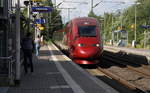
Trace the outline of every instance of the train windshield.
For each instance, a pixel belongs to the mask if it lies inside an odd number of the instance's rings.
[[[79,36],[86,37],[96,37],[96,26],[79,26],[78,28],[78,32]]]

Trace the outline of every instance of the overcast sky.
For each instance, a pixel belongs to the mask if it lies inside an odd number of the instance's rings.
[[[80,3],[68,3],[64,2],[58,7],[61,8],[75,8],[77,9],[70,10],[70,18],[68,16],[68,11],[65,9],[62,10],[61,14],[63,18],[63,20],[64,22],[69,21],[67,20],[77,17],[82,17],[87,16],[89,12],[91,9],[91,0],[66,0],[64,1],[80,2],[82,3],[78,4]],[[119,9],[123,10],[124,9],[132,5],[136,0],[97,0],[93,0],[93,5],[97,4],[97,3],[101,2],[100,4],[93,9],[94,13],[97,15],[103,15],[105,11],[106,12],[113,12],[111,11],[115,12]],[[55,1],[57,6],[59,4],[64,0],[53,0],[54,3]],[[120,3],[122,2],[126,2],[124,4]],[[87,4],[84,3],[86,2]],[[102,2],[100,1],[104,1]]]
[[[63,22],[67,22],[67,21],[76,17],[83,17],[87,16],[89,12],[91,9],[91,0],[66,0],[64,1],[80,2],[82,3],[71,3],[63,2],[61,5],[60,3],[65,0],[52,0],[53,3],[57,2],[56,3],[56,5],[60,4],[59,8],[75,8],[77,9],[70,10],[69,15],[70,13],[70,17],[68,17],[68,13],[67,9],[62,9],[61,12],[62,10],[61,14],[63,19]],[[101,2],[100,4],[93,9],[94,13],[97,15],[103,15],[105,11],[106,12],[115,12],[120,9],[121,10],[122,10],[132,5],[136,0],[93,0],[93,5],[97,4],[97,3]],[[24,0],[21,0],[22,5]],[[120,3],[122,2],[126,2],[124,4]],[[104,1],[102,2],[100,1]]]

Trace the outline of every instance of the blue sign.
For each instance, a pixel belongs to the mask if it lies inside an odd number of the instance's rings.
[[[47,6],[48,7],[44,6],[39,6],[41,7],[32,7],[32,12],[41,12],[39,13],[44,12],[51,12],[52,10],[52,8]]]
[[[141,28],[150,29],[150,25],[141,25]]]
[[[35,19],[35,23],[38,24],[44,24],[45,23],[45,19]]]

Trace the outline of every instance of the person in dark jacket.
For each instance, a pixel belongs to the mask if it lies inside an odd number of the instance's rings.
[[[28,68],[29,66],[32,73],[33,71],[33,66],[32,57],[32,53],[34,46],[34,42],[31,36],[31,33],[27,33],[25,38],[22,39],[21,46],[22,49],[24,54],[24,69],[26,74],[28,71],[27,67]]]

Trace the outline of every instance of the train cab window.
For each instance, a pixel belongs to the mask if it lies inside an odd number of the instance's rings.
[[[86,37],[96,37],[96,26],[79,26],[78,28],[78,32],[79,36]]]

